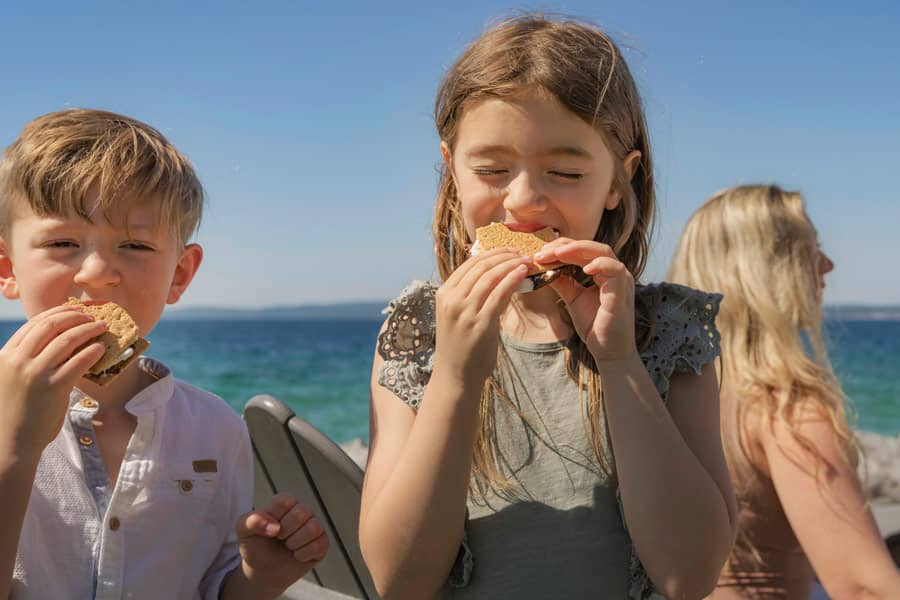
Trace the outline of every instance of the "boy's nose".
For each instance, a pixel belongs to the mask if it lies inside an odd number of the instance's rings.
[[[533,176],[523,169],[508,185],[503,204],[504,208],[511,213],[526,213],[544,210],[547,200],[538,178]]]
[[[92,252],[84,258],[74,278],[74,283],[80,286],[85,287],[94,288],[105,287],[118,284],[120,280],[120,274],[118,270],[110,259],[99,252]]]

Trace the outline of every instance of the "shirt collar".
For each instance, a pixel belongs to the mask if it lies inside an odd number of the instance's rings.
[[[125,409],[132,414],[137,416],[151,412],[171,398],[174,390],[174,378],[170,369],[160,361],[143,356],[136,359],[135,368],[141,369],[156,380],[140,391],[126,403]],[[69,404],[70,408],[88,396],[78,388],[74,388],[71,394]]]

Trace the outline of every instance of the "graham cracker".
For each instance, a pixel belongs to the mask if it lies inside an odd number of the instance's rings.
[[[551,227],[546,227],[531,233],[514,231],[508,228],[505,224],[496,222],[476,229],[476,239],[479,251],[484,251],[499,248],[511,248],[526,256],[532,256],[537,252],[547,243],[555,239],[557,235]],[[540,273],[561,267],[566,263],[555,262],[554,263],[540,264],[533,263],[529,270],[529,275]]]

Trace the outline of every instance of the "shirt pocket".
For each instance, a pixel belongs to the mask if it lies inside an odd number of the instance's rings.
[[[145,488],[139,493],[135,503],[135,509],[150,519],[159,519],[159,522],[171,522],[173,515],[177,515],[176,520],[189,528],[193,525],[200,525],[215,521],[221,512],[216,509],[216,498],[225,498],[219,492],[221,474],[217,472],[198,472],[191,461],[183,461],[160,466]]]

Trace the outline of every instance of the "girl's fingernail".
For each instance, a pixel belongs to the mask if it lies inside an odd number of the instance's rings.
[[[278,524],[276,523],[270,523],[266,525],[265,530],[267,534],[271,535],[275,535],[279,532],[280,528]]]

